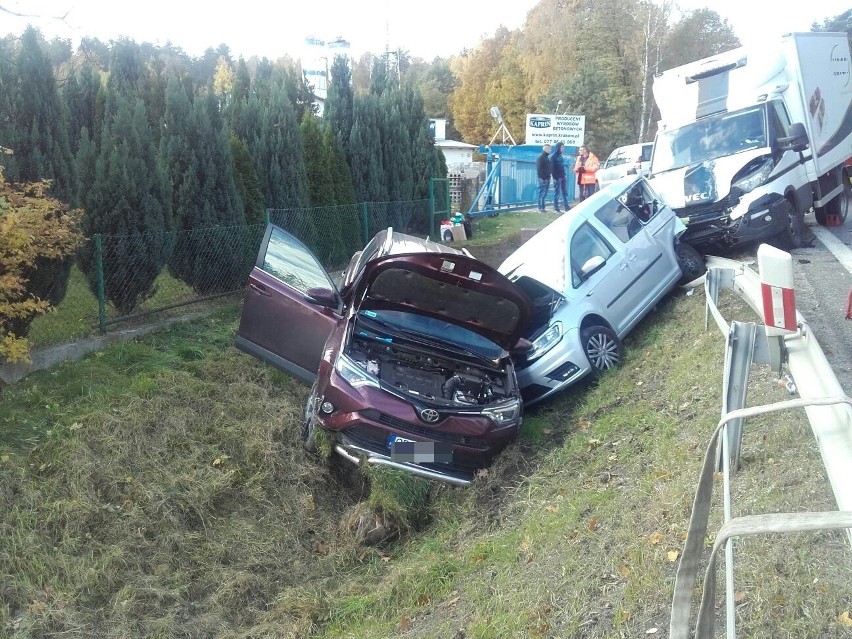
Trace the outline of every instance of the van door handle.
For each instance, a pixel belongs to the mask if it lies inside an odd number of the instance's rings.
[[[267,297],[271,297],[271,293],[264,287],[262,285],[252,282],[248,284],[250,288],[260,294]]]
[[[622,270],[626,270],[628,267],[628,265],[625,261],[621,262],[619,267],[621,271]]]

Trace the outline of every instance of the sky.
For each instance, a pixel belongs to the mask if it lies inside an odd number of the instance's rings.
[[[357,57],[368,50],[375,53],[399,47],[430,62],[436,56],[447,57],[475,47],[483,37],[491,36],[501,24],[511,29],[521,28],[528,12],[539,0],[498,0],[494,2],[474,2],[470,0],[432,0],[418,4],[405,0],[319,0],[304,2],[297,0],[243,0],[225,3],[189,0],[151,0],[132,2],[93,0],[0,0],[0,36],[21,33],[30,22],[47,37],[70,38],[75,46],[84,35],[107,41],[123,36],[160,45],[170,42],[193,56],[200,56],[208,48],[227,43],[233,57],[258,55],[274,59],[286,54],[298,58],[304,49],[304,38],[311,36],[326,40],[342,37],[351,43],[350,53]],[[707,6],[726,18],[744,44],[760,44],[789,31],[808,31],[812,22],[838,15],[850,8],[850,0],[677,0],[683,11]],[[33,17],[15,17],[8,12],[26,14]]]

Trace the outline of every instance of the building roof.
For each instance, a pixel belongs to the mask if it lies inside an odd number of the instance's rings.
[[[474,149],[478,148],[476,145],[465,143],[464,142],[445,139],[446,140],[439,140],[435,142],[436,146],[444,148],[469,149]]]

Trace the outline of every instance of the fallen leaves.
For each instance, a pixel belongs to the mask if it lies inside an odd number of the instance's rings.
[[[667,551],[667,557],[670,562],[676,562],[679,556],[679,552],[677,550]]]
[[[847,627],[852,627],[852,617],[851,619],[849,611],[844,611],[842,614],[838,615],[837,620],[840,625]]]
[[[597,530],[599,526],[599,521],[597,517],[593,516],[589,521],[587,525],[588,530],[593,532]]]
[[[649,540],[652,545],[656,545],[663,541],[664,537],[663,533],[658,532],[654,532],[649,536]]]

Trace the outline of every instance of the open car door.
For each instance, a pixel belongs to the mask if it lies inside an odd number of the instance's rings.
[[[317,259],[301,241],[275,225],[269,224],[260,247],[256,263],[249,277],[239,328],[235,340],[236,347],[272,365],[309,384],[315,379],[326,340],[342,317],[343,306],[341,298],[331,278]]]

